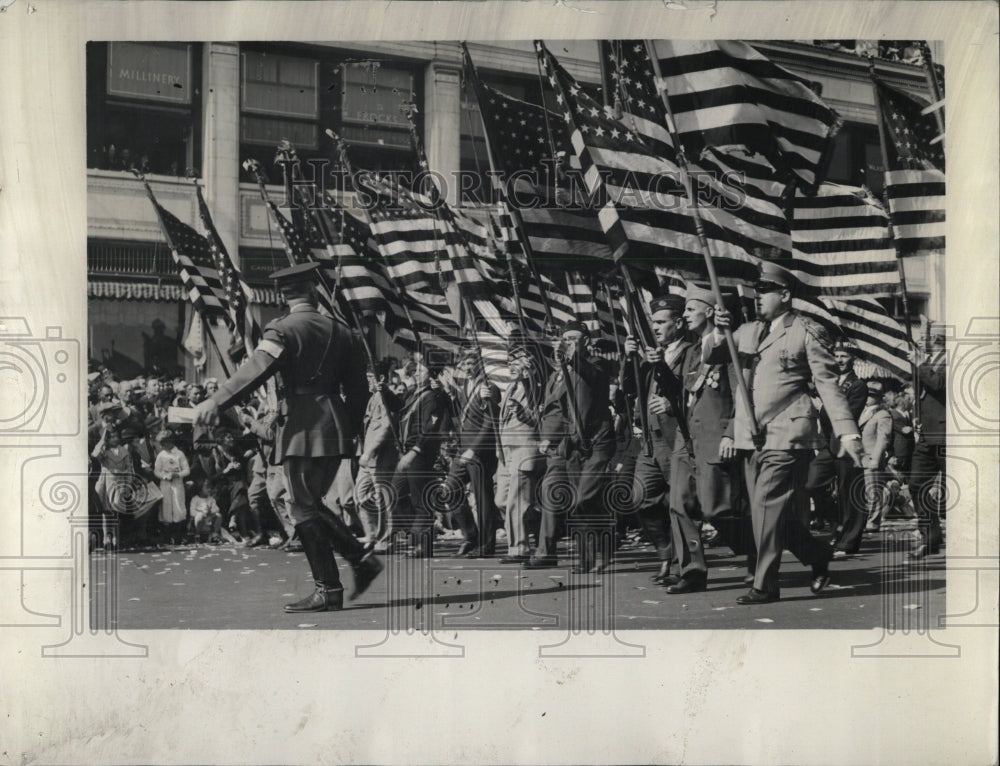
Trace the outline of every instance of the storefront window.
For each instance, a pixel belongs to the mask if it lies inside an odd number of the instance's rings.
[[[88,168],[128,171],[134,168],[146,173],[181,176],[197,173],[200,142],[200,87],[200,48],[189,44],[159,43],[89,43],[87,57],[88,79]]]

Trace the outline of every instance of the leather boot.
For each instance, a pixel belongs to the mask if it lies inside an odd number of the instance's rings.
[[[355,536],[341,518],[325,507],[319,509],[319,517],[326,529],[327,536],[334,551],[338,553],[353,566],[357,566],[365,555],[365,548]]]
[[[354,588],[350,594],[348,599],[353,600],[359,597],[370,585],[378,575],[382,572],[384,567],[378,558],[373,554],[369,553],[356,565],[352,566],[354,578]]]
[[[297,602],[285,605],[284,610],[288,612],[303,612],[336,611],[343,609],[343,589],[341,585],[338,571],[324,523],[317,519],[312,519],[296,525],[296,532],[305,552],[315,584],[315,591],[309,596]]]

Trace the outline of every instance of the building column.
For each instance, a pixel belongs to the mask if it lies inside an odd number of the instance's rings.
[[[235,263],[239,266],[239,146],[240,64],[238,43],[204,43],[203,70],[203,123],[204,127],[202,173],[206,201],[221,239]]]
[[[443,175],[447,184],[447,201],[454,206],[458,203],[458,192],[457,173],[460,167],[460,128],[461,116],[460,67],[451,62],[431,61],[425,70],[425,94],[423,111],[424,125],[424,141],[431,169]]]

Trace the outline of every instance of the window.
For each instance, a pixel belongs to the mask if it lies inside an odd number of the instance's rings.
[[[416,165],[407,122],[399,106],[404,102],[418,102],[416,67],[397,61],[350,58],[336,51],[246,44],[242,46],[241,75],[240,158],[257,160],[266,180],[271,183],[281,182],[282,172],[274,163],[277,145],[283,140],[291,142],[301,160],[329,161],[331,168],[337,165],[335,145],[324,134],[329,128],[347,140],[351,163],[355,168],[374,170],[413,170]],[[255,181],[251,173],[241,170],[241,181]],[[306,174],[313,174],[312,168],[304,167]]]
[[[87,54],[87,132],[88,168],[128,171],[133,167],[147,173],[179,176],[198,172],[201,136],[200,125],[200,89],[201,51],[198,45],[167,43],[114,43],[88,43]]]

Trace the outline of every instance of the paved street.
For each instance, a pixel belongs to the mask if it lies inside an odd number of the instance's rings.
[[[428,562],[397,556],[382,556],[387,569],[364,595],[341,612],[293,615],[282,612],[282,605],[310,593],[311,583],[304,555],[261,548],[198,545],[155,551],[118,553],[119,628],[128,629],[383,629],[389,626],[448,632],[465,629],[565,629],[571,623],[585,629],[606,630],[612,620],[615,629],[804,628],[870,629],[883,624],[883,592],[893,591],[892,607],[902,619],[926,609],[933,626],[945,607],[945,562],[943,554],[915,564],[906,559],[912,523],[890,521],[879,535],[866,536],[861,554],[832,564],[833,581],[828,590],[815,597],[809,592],[810,572],[786,553],[782,568],[782,599],[780,603],[750,607],[738,606],[734,599],[745,592],[743,559],[729,556],[728,548],[709,548],[710,587],[707,592],[673,596],[649,580],[658,567],[650,546],[634,543],[621,549],[610,573],[576,575],[570,572],[571,558],[566,556],[555,569],[528,571],[490,559],[461,559],[450,556],[461,542],[455,538],[436,542],[437,557]],[[101,573],[104,553],[93,553],[96,592],[102,593],[108,578]],[[350,589],[350,570],[340,561],[346,588]]]

